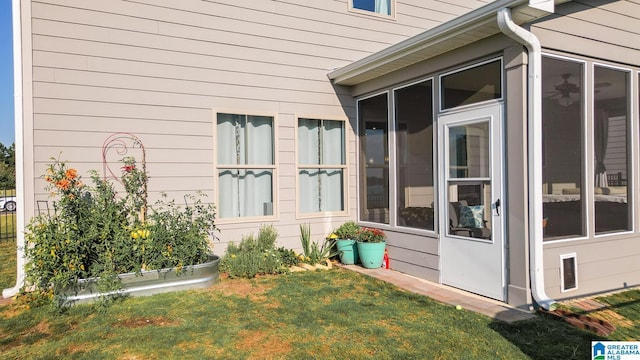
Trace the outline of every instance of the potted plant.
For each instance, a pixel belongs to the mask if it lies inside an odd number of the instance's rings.
[[[366,268],[381,268],[384,257],[384,252],[386,245],[386,235],[382,230],[373,228],[362,228],[358,233],[356,238],[357,242],[358,255],[359,255],[362,266]]]
[[[356,237],[361,228],[353,221],[349,221],[344,223],[334,231],[333,235],[337,236],[336,244],[340,260],[343,264],[350,265],[359,263],[359,259],[356,242]]]

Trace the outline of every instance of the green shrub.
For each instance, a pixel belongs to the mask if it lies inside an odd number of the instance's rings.
[[[353,221],[349,221],[344,223],[334,231],[335,235],[340,239],[355,239],[357,235],[360,230],[360,226]]]
[[[275,244],[278,234],[276,229],[272,226],[262,226],[256,239],[253,234],[243,236],[239,246],[232,243],[228,245],[225,256],[221,259],[220,266],[220,271],[225,272],[232,278],[241,277],[248,278],[252,278],[259,274],[279,274],[288,272],[292,255],[295,259],[296,254],[283,248],[275,249]]]

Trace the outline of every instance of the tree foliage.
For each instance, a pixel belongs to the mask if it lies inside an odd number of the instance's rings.
[[[8,147],[1,143],[0,144],[0,189],[14,189],[15,187],[16,166],[15,165],[15,143]]]

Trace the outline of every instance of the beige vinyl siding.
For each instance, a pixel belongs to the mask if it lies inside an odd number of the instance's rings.
[[[544,47],[593,57],[621,62],[627,64],[638,64],[638,46],[640,39],[640,2],[622,0],[609,3],[605,3],[592,1],[570,2],[557,7],[555,15],[532,26],[532,30],[540,40]]]
[[[356,142],[351,122],[355,115],[354,101],[347,88],[333,87],[327,77],[329,71],[380,50],[451,18],[483,5],[486,1],[464,0],[455,5],[442,1],[397,1],[395,19],[387,19],[348,12],[348,0],[276,1],[235,0],[213,1],[189,0],[89,1],[81,0],[23,1],[30,5],[31,17],[22,20],[30,26],[32,47],[28,50],[34,66],[28,70],[33,76],[33,141],[35,201],[47,199],[41,174],[52,156],[65,160],[85,173],[91,168],[102,172],[101,149],[103,141],[113,132],[132,132],[141,139],[146,148],[152,203],[162,190],[180,201],[185,193],[203,190],[215,202],[214,139],[215,110],[230,109],[273,116],[277,139],[275,204],[277,211],[275,220],[268,222],[277,226],[283,246],[298,246],[299,222],[296,216],[295,119],[297,114],[312,114],[325,118],[352,119],[347,123],[348,189],[346,202],[348,216],[336,218],[321,217],[303,220],[310,222],[316,239],[323,237],[340,223],[356,216],[355,162]],[[257,230],[261,222],[223,223],[222,242],[239,241],[242,235]]]
[[[638,146],[638,98],[639,86],[637,73],[640,69],[640,2],[622,0],[611,2],[602,2],[590,1],[570,2],[557,7],[557,14],[532,25],[531,29],[539,38],[545,51],[578,59],[586,58],[594,62],[632,70],[631,118],[623,121],[631,121],[630,135],[634,145],[632,146],[629,191],[636,194],[640,184],[638,180],[640,157]],[[640,284],[640,232],[637,213],[640,213],[640,199],[635,195],[633,201],[633,218],[634,230],[630,232],[593,236],[593,224],[588,224],[590,230],[587,238],[544,244],[544,262],[545,284],[547,294],[553,298],[561,299],[638,285]],[[560,281],[560,254],[577,253],[578,289],[562,293]],[[624,149],[620,148],[621,141],[617,141],[624,132],[626,124],[613,117],[609,125],[609,148],[607,152],[607,161],[617,157],[624,160]],[[587,108],[588,119],[592,118],[592,108]],[[616,167],[612,166],[607,173],[617,172]],[[588,216],[593,217],[592,206]],[[622,169],[627,166],[621,163]]]

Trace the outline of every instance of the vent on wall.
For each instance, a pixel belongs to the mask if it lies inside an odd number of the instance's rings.
[[[568,254],[560,255],[560,265],[561,287],[561,291],[564,292],[577,289],[577,282],[578,284],[577,275],[577,255],[574,253]]]

